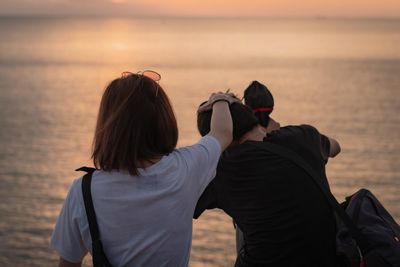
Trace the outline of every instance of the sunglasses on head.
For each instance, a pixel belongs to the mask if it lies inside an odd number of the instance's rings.
[[[132,75],[138,75],[141,77],[145,76],[146,77],[151,79],[156,82],[157,82],[161,79],[161,75],[158,73],[154,71],[150,70],[145,70],[143,71],[139,71],[136,73],[129,72],[127,71],[121,73],[121,78],[125,78]],[[156,97],[158,94],[158,88],[157,86]],[[139,81],[140,83],[142,79],[138,78],[140,79]]]
[[[140,71],[136,73],[128,72],[129,71],[122,72],[121,77],[123,78],[127,77],[131,75],[140,75],[145,76],[157,82],[158,81],[161,79],[161,75],[158,73],[154,71],[150,70],[146,70],[144,71]]]

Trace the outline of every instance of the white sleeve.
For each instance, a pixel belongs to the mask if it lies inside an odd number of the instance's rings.
[[[50,241],[50,247],[58,252],[59,256],[68,261],[73,263],[77,263],[82,261],[84,257],[88,252],[84,245],[79,227],[79,220],[82,220],[82,210],[81,203],[79,203],[79,196],[76,191],[80,189],[81,180],[75,180],[71,187],[60,213]]]
[[[215,176],[216,172],[216,168],[221,154],[221,148],[220,144],[217,139],[209,135],[207,135],[200,139],[200,140],[197,144],[181,149],[183,157],[187,164],[188,168],[188,175],[187,180],[189,180],[192,187],[193,185],[193,192],[197,193],[196,197],[196,201],[209,183]]]

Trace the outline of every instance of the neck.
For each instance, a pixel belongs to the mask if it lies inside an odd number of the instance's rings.
[[[151,159],[138,161],[137,163],[137,167],[140,168],[146,168],[151,166],[161,160],[162,156],[158,156],[156,157],[155,157]]]
[[[242,136],[242,137],[239,141],[239,143],[242,143],[246,141],[263,141],[263,140],[267,133],[263,127],[259,125],[257,125],[257,126]]]

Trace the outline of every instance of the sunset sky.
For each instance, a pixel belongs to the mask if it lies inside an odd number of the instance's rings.
[[[152,16],[256,16],[283,17],[400,17],[400,0],[0,0],[0,14],[6,15],[33,14],[43,14],[47,15],[68,14],[123,15]]]

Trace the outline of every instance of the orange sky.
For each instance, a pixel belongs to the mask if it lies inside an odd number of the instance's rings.
[[[286,17],[295,16],[304,16],[313,17],[317,16],[328,17],[400,17],[400,0],[33,0],[0,0],[0,14],[73,14],[138,15],[203,16],[282,16]]]

